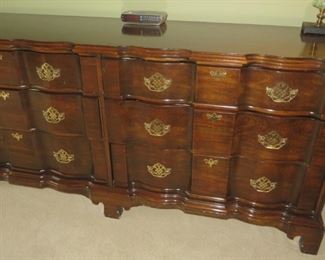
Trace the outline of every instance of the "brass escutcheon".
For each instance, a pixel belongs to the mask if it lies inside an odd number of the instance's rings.
[[[206,113],[206,117],[210,120],[214,122],[219,121],[222,119],[222,115],[218,114],[214,112],[212,113]]]
[[[0,60],[3,60],[3,55],[0,55]]]
[[[55,69],[54,67],[47,63],[45,63],[40,66],[42,67],[36,67],[36,71],[40,79],[44,81],[52,81],[57,78],[59,78],[61,73],[60,69]]]
[[[263,136],[264,135],[258,135],[258,142],[263,145],[266,149],[270,149],[277,150],[281,149],[282,147],[286,145],[288,138],[284,138],[279,135],[276,131],[272,131],[270,132]]]
[[[278,82],[275,86],[271,87],[266,86],[266,93],[274,102],[279,103],[285,103],[289,102],[294,99],[297,95],[299,91],[298,89],[294,89],[290,88],[288,84],[284,82]]]
[[[11,133],[11,136],[18,141],[21,141],[19,140],[23,139],[23,135],[16,132],[15,133]]]
[[[205,164],[209,166],[211,169],[214,165],[215,167],[218,163],[218,160],[210,158],[206,158],[203,160]]]
[[[149,123],[144,122],[144,126],[146,130],[150,135],[160,137],[166,135],[171,130],[171,126],[169,125],[164,124],[161,120],[157,119],[155,119]]]
[[[58,162],[62,164],[67,164],[73,161],[74,161],[74,154],[70,154],[63,149],[58,150],[57,152],[53,151],[53,155],[57,162]]]
[[[211,77],[215,79],[215,80],[219,80],[225,78],[227,76],[227,72],[223,70],[211,70],[209,73]]]
[[[10,97],[10,93],[9,92],[1,91],[0,94],[0,98],[1,98],[5,101]]]
[[[151,91],[156,92],[162,92],[171,87],[172,81],[171,79],[167,79],[161,74],[157,72],[158,73],[155,73],[151,76],[147,78],[145,76],[144,79],[144,83],[147,88]]]
[[[257,192],[268,193],[275,189],[277,185],[277,182],[273,182],[268,179],[268,178],[263,176],[255,180],[254,179],[250,179],[250,186],[254,188]]]
[[[171,168],[167,168],[162,164],[158,162],[151,166],[149,165],[147,165],[147,169],[150,174],[154,177],[160,178],[164,178],[171,174]]]
[[[43,116],[47,122],[53,124],[57,124],[65,119],[65,113],[60,113],[58,110],[51,106],[52,107],[47,108],[47,109],[42,111],[43,115]]]

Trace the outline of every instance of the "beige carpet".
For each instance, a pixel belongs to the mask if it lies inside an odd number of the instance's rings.
[[[7,260],[93,260],[117,260],[121,259],[148,260],[186,260],[255,259],[283,259],[287,260],[310,259],[325,259],[325,239],[317,256],[311,256],[300,254],[298,247],[298,239],[292,240],[287,239],[285,234],[276,229],[251,225],[235,220],[223,220],[186,214],[178,210],[163,210],[144,207],[137,207],[125,212],[120,220],[114,220],[104,217],[102,211],[102,205],[96,206],[83,196],[62,193],[48,189],[37,189],[12,185],[0,181],[0,260]]]

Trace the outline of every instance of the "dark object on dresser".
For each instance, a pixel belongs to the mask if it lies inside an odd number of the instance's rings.
[[[300,39],[299,28],[201,23],[170,22],[168,32],[160,37],[130,37],[121,33],[121,21],[114,19],[1,14],[0,21],[1,37],[0,46],[0,178],[11,183],[39,187],[50,187],[64,192],[79,193],[89,197],[95,203],[104,203],[106,216],[118,218],[124,209],[142,205],[163,208],[177,208],[186,212],[220,218],[236,218],[253,224],[273,226],[285,232],[289,238],[301,235],[300,246],[302,252],[316,254],[323,237],[323,224],[321,216],[325,195],[324,175],[325,171],[325,44],[320,42],[311,54]]]

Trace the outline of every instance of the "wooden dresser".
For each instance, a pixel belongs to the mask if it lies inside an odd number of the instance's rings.
[[[185,212],[221,218],[235,218],[254,224],[272,226],[284,231],[290,239],[299,235],[301,252],[316,254],[322,240],[324,230],[321,215],[325,197],[325,44],[311,39],[300,39],[300,28],[187,22],[169,22],[164,30],[124,28],[118,19],[0,14],[0,179],[11,183],[82,194],[89,197],[93,203],[104,203],[106,216],[118,218],[124,209],[144,205],[161,208],[178,208]]]

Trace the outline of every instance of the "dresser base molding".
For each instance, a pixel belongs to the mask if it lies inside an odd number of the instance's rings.
[[[274,227],[286,233],[288,238],[292,239],[297,236],[301,237],[299,243],[301,252],[309,254],[317,254],[324,234],[323,222],[321,218],[317,218],[307,215],[290,213],[285,210],[277,210],[263,209],[246,205],[239,200],[234,199],[226,202],[206,200],[198,198],[194,195],[184,193],[176,194],[161,194],[148,191],[141,189],[131,191],[126,188],[113,188],[103,184],[99,184],[88,180],[77,180],[64,178],[51,174],[42,174],[38,175],[16,171],[12,171],[3,166],[0,170],[0,180],[7,181],[11,184],[42,188],[51,188],[62,192],[80,194],[86,196],[95,204],[103,203],[104,207],[104,216],[118,219],[124,210],[128,210],[132,207],[139,206],[148,206],[156,208],[179,209],[187,213],[225,219],[234,218],[249,223],[257,225]]]

